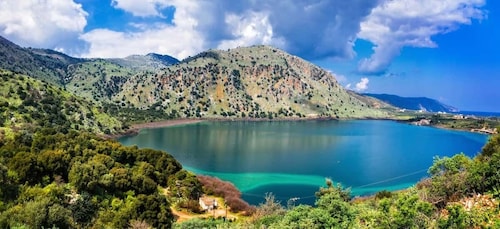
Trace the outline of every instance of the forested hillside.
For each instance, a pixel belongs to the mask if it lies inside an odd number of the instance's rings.
[[[51,84],[40,81],[24,75],[14,73],[0,69],[0,131],[5,135],[11,135],[14,131],[25,130],[33,132],[40,128],[46,127],[55,128],[58,132],[65,133],[72,129],[90,131],[97,134],[115,134],[123,131],[123,125],[121,121],[104,113],[100,107],[88,101],[73,95]]]

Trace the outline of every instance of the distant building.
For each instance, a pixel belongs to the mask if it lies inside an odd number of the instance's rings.
[[[421,119],[421,120],[411,123],[418,126],[429,126],[431,124],[431,120],[427,119]]]
[[[200,207],[201,207],[203,211],[210,211],[217,208],[218,204],[216,199],[215,198],[211,198],[204,196],[200,198],[199,197],[199,201]]]

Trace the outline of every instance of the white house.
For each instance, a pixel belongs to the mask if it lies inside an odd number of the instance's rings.
[[[199,201],[200,207],[205,211],[210,211],[217,208],[218,204],[216,199],[214,198],[209,198],[205,196],[201,197],[200,196]]]

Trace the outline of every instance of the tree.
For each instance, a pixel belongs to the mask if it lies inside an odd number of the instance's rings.
[[[465,195],[470,191],[471,187],[470,183],[468,183],[470,175],[469,171],[473,161],[463,153],[450,157],[442,157],[444,158],[435,157],[433,165],[428,170],[431,176],[429,186],[428,188],[429,200],[439,207],[444,207],[448,201],[456,201]]]
[[[78,224],[84,225],[84,226],[88,224],[94,216],[97,210],[97,205],[92,201],[92,197],[89,193],[85,192],[83,192],[77,199],[74,203],[69,205],[69,209],[71,210],[73,218]]]
[[[328,179],[326,182],[327,186],[326,188],[322,187],[320,189],[316,194],[317,198],[315,204],[318,208],[327,212],[330,217],[328,218],[320,218],[323,219],[321,222],[326,228],[348,228],[352,227],[355,217],[355,212],[354,210],[348,201],[350,200],[350,190],[344,190],[341,184],[333,185],[332,181]],[[322,212],[318,212],[317,215],[319,216],[323,216]]]
[[[36,184],[40,182],[42,177],[42,169],[38,162],[35,154],[31,153],[24,152],[20,152],[15,155],[12,159],[9,164],[9,168],[16,172],[18,178],[21,183],[27,182],[30,184]]]

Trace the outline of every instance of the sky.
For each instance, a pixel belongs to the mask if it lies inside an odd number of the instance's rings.
[[[311,62],[331,72],[344,87],[360,92],[373,93],[385,93],[411,97],[430,97],[463,110],[500,112],[500,1],[490,0],[295,0],[64,0],[0,0],[0,35],[24,47],[30,47],[54,49],[76,57],[124,57],[134,54],[160,53],[182,59],[208,49],[224,49],[262,44],[277,47]]]

